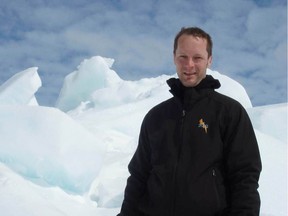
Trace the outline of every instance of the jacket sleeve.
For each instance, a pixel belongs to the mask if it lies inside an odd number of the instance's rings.
[[[262,168],[259,150],[252,124],[246,111],[241,105],[237,105],[230,107],[229,116],[226,120],[226,131],[224,141],[226,146],[224,151],[225,157],[225,166],[227,177],[229,196],[229,206],[228,215],[231,216],[242,216],[246,215],[255,216],[259,216],[260,206],[260,197],[258,191],[258,182],[260,174]]]
[[[124,199],[122,205],[120,214],[117,216],[143,216],[138,207],[140,199],[141,199],[146,188],[146,184],[151,168],[150,159],[151,155],[150,152],[151,152],[149,143],[148,138],[148,134],[146,128],[146,117],[145,117],[142,124],[139,137],[138,146],[128,166],[128,168],[130,175],[127,180],[127,183],[124,194]]]

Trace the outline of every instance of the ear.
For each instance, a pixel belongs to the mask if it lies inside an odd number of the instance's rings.
[[[212,54],[208,59],[208,64],[207,66],[209,69],[212,64]]]
[[[176,55],[177,54],[173,53],[173,61],[176,66]]]

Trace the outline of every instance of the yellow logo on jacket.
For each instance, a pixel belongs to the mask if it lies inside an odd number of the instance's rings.
[[[200,127],[204,129],[206,134],[208,131],[208,124],[205,124],[204,120],[201,118],[199,121],[198,127]]]

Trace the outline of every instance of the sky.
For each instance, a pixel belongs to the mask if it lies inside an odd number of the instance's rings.
[[[162,76],[134,81],[121,80],[114,71],[109,68],[111,60],[100,57],[94,57],[85,62],[77,72],[69,74],[71,79],[65,79],[66,88],[61,94],[62,107],[69,107],[69,112],[62,112],[59,108],[51,107],[37,106],[34,100],[41,81],[36,68],[27,69],[11,79],[5,88],[0,89],[0,192],[0,205],[1,213],[5,211],[5,216],[111,216],[115,216],[120,210],[124,195],[124,191],[129,174],[127,168],[137,146],[141,122],[148,111],[157,104],[170,97],[165,80],[173,76]],[[224,84],[218,91],[239,101],[246,109],[251,119],[259,146],[262,163],[262,170],[259,182],[259,191],[261,199],[260,216],[287,216],[287,120],[287,103],[257,107],[251,107],[251,103],[245,90],[238,82],[214,71],[209,72]],[[90,82],[91,78],[102,77],[97,86]],[[82,68],[90,69],[83,74]],[[71,101],[77,102],[76,106]]]
[[[113,68],[121,78],[128,80],[135,80],[147,77],[154,77],[163,74],[171,75],[176,73],[173,58],[172,50],[174,37],[181,27],[196,26],[200,27],[211,35],[214,43],[213,52],[213,62],[211,69],[216,70],[238,81],[244,86],[250,97],[254,106],[287,102],[287,2],[283,0],[207,0],[200,1],[182,0],[169,1],[151,0],[142,1],[114,0],[61,0],[2,0],[0,7],[0,85],[18,72],[31,67],[38,67],[42,85],[36,96],[41,105],[54,106],[63,83],[64,77],[73,71],[77,70],[77,66],[85,59],[98,55],[115,59]]]

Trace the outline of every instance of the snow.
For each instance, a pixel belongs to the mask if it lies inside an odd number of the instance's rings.
[[[114,59],[95,56],[82,62],[77,69],[66,77],[55,107],[47,107],[39,106],[34,95],[42,84],[37,72],[37,68],[31,68],[18,73],[0,87],[0,133],[1,137],[0,148],[0,203],[1,215],[8,216],[31,216],[35,215],[48,216],[71,216],[88,215],[110,216],[118,214],[123,198],[123,194],[128,175],[127,166],[137,145],[138,135],[142,119],[149,109],[171,96],[166,81],[173,76],[162,75],[158,77],[133,81],[122,80],[112,68]],[[287,104],[278,104],[261,107],[253,107],[245,89],[236,81],[216,71],[208,70],[207,73],[211,74],[221,82],[220,92],[238,100],[247,110],[251,118],[259,144],[263,166],[259,189],[262,201],[261,210],[261,216],[282,216],[287,215]]]

